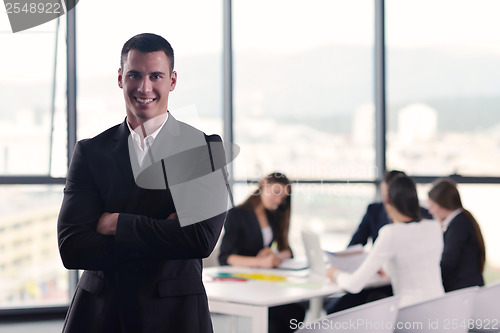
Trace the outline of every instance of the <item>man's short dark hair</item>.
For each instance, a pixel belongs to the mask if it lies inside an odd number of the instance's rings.
[[[169,60],[170,64],[170,74],[172,73],[174,66],[174,52],[169,42],[164,38],[158,35],[150,33],[143,33],[135,36],[129,39],[123,46],[121,53],[121,60],[120,64],[122,69],[126,58],[130,50],[136,50],[143,53],[147,53],[159,51],[163,51],[166,55]]]

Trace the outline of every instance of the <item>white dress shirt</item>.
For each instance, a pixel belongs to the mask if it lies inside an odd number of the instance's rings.
[[[459,208],[458,209],[454,211],[449,215],[441,222],[442,224],[442,229],[445,233],[449,225],[456,216],[462,212],[462,210],[463,209]]]
[[[134,146],[136,154],[138,158],[139,165],[142,165],[143,160],[153,143],[156,137],[167,121],[168,119],[168,111],[166,117],[162,124],[152,133],[148,135],[148,133],[144,138],[143,128],[140,126],[133,130],[129,124],[128,119],[126,122],[132,136],[133,141],[136,143]]]
[[[340,272],[334,276],[339,286],[351,293],[358,293],[381,268],[390,276],[394,295],[400,295],[400,307],[406,306],[443,295],[444,291],[441,277],[440,262],[443,250],[443,237],[440,225],[436,221],[424,220],[420,222],[406,223],[391,223],[381,228],[378,237],[366,259],[354,273]]]

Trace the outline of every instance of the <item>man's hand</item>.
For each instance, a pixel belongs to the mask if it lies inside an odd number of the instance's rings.
[[[103,213],[99,219],[96,229],[98,233],[105,235],[115,235],[116,233],[117,223],[119,215],[119,213]]]

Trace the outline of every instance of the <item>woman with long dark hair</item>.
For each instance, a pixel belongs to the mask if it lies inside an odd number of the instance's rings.
[[[220,249],[219,261],[221,265],[248,266],[270,268],[278,266],[284,258],[290,258],[292,254],[288,239],[291,205],[291,184],[288,178],[282,173],[276,172],[270,174],[260,181],[258,189],[253,193],[240,205],[230,210],[227,216],[224,229],[225,230]],[[272,244],[276,244],[275,249],[271,249]]]
[[[434,184],[428,194],[429,198],[429,212],[441,223],[444,233],[444,249],[441,261],[441,266],[443,285],[446,292],[472,286],[483,286],[484,282],[482,274],[485,263],[485,246],[480,228],[474,217],[470,212],[463,208],[459,192],[454,181],[448,178],[440,178]]]
[[[333,267],[328,270],[327,275],[342,288],[351,293],[358,293],[383,266],[384,272],[390,277],[394,296],[400,296],[400,307],[406,306],[441,296],[444,292],[441,281],[440,262],[443,246],[442,232],[438,223],[430,220],[421,220],[421,213],[415,184],[413,180],[407,176],[398,176],[388,183],[388,192],[383,202],[388,215],[392,223],[386,225],[380,229],[379,235],[366,259],[356,271],[352,273],[343,272]]]
[[[221,265],[244,266],[270,268],[278,266],[284,259],[292,257],[292,251],[289,244],[288,237],[290,224],[291,202],[291,182],[284,174],[276,172],[270,174],[260,181],[257,190],[253,193],[240,205],[229,210],[225,221],[224,232],[220,248],[219,261]],[[280,333],[293,332],[290,326],[291,319],[302,322],[305,316],[306,303],[295,303],[269,308],[269,333]]]

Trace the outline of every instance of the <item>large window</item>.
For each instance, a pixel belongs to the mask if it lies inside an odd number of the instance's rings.
[[[12,34],[6,15],[0,19],[2,54],[0,82],[0,172],[3,182],[0,187],[0,308],[32,307],[68,304],[68,277],[58,255],[56,231],[57,216],[62,196],[62,185],[50,185],[58,182],[55,177],[64,177],[66,172],[66,107],[65,98],[66,70],[64,37],[65,21],[61,18],[61,25],[55,20],[23,32]],[[22,185],[8,185],[10,177],[16,177]],[[32,181],[40,185],[29,185]]]
[[[0,292],[0,308],[44,306],[68,303],[68,280],[67,271],[62,265],[57,248],[56,223],[62,197],[62,185],[3,185],[1,189],[0,204],[0,272],[1,277]]]
[[[256,178],[274,169],[279,169],[295,179],[370,179],[374,177],[373,122],[373,3],[369,1],[353,4],[343,1],[273,1],[236,1],[233,6],[234,72],[234,122],[235,141],[242,146],[242,163],[237,164],[236,178]]]
[[[178,74],[177,86],[169,98],[169,109],[176,118],[187,122],[208,133],[222,134],[222,3],[218,1],[193,0],[181,1],[163,1],[145,0],[140,2],[116,0],[112,1],[82,1],[77,5],[78,75],[78,135],[79,139],[93,136],[112,126],[122,122],[125,117],[125,108],[122,90],[118,87],[117,80],[121,48],[128,39],[137,34],[147,32],[156,33],[166,38],[172,45],[175,55],[175,69]]]
[[[61,45],[56,59],[55,49],[57,33],[57,25],[55,20],[27,31],[13,34],[7,21],[1,20],[0,28],[4,33],[0,34],[2,49],[2,61],[0,65],[0,133],[0,175],[27,175],[64,176],[66,169],[66,130],[65,107],[65,44]],[[59,44],[64,43],[64,35],[60,35]],[[64,20],[59,27],[64,33]]]
[[[241,155],[235,160],[234,171],[236,180],[259,179],[272,171],[282,171],[291,179],[318,181],[311,185],[300,185],[294,193],[294,211],[292,224],[297,230],[312,224],[323,230],[349,229],[344,223],[351,223],[350,230],[359,220],[359,216],[353,217],[351,213],[339,208],[345,203],[366,202],[366,192],[358,193],[356,185],[348,184],[320,185],[325,180],[373,180],[375,176],[373,87],[373,41],[374,9],[372,1],[363,1],[353,4],[343,1],[274,1],[234,1],[233,6],[234,81],[234,140],[241,148]],[[336,187],[346,187],[346,197],[336,191]]]
[[[499,144],[500,112],[500,50],[498,46],[500,42],[500,22],[496,14],[500,11],[500,2],[493,0],[467,1],[433,1],[391,0],[386,2],[388,109],[388,141],[387,162],[389,168],[403,169],[414,175],[447,175],[455,173],[466,176],[500,176],[500,148]]]

